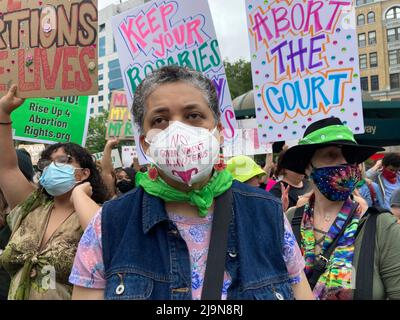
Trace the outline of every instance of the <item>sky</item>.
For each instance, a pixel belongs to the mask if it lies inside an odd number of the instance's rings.
[[[227,58],[231,62],[241,59],[250,60],[250,53],[247,31],[245,8],[245,0],[208,0],[215,27],[217,37],[219,44],[221,55],[223,59]],[[113,3],[119,3],[119,0],[98,0],[99,10]],[[207,1],[205,0],[194,0],[197,1]]]

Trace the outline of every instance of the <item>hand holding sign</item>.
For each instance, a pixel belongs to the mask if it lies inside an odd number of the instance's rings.
[[[16,97],[15,95],[17,90],[17,86],[13,84],[7,93],[7,94],[3,96],[0,100],[0,111],[1,111],[6,114],[9,115],[16,109],[24,102],[24,99]]]
[[[118,138],[112,138],[108,140],[106,144],[106,148],[113,149],[118,145],[120,141],[119,140]]]

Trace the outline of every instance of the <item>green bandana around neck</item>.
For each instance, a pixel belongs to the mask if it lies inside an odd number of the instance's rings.
[[[211,206],[215,197],[217,197],[222,194],[231,187],[233,179],[229,171],[225,169],[225,170],[219,172],[215,171],[213,175],[207,184],[199,190],[193,190],[188,192],[184,192],[177,190],[169,185],[159,176],[154,181],[150,179],[147,172],[143,173],[140,172],[136,173],[136,186],[142,186],[147,193],[160,198],[167,202],[177,201],[178,202],[188,202],[192,205],[198,207],[198,213],[200,217],[204,217],[208,215],[208,210]]]
[[[343,125],[332,125],[320,129],[313,132],[309,134],[299,141],[299,145],[304,145],[315,144],[326,143],[340,140],[345,141],[356,143],[354,136],[351,130],[347,126]]]

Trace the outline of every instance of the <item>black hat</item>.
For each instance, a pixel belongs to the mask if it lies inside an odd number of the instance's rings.
[[[135,180],[136,170],[132,168],[128,167],[126,167],[121,170],[125,171],[131,181],[135,182]]]
[[[288,149],[284,155],[282,161],[282,167],[283,167],[300,174],[305,174],[305,170],[316,150],[328,146],[341,146],[343,155],[348,163],[361,163],[377,152],[384,151],[384,148],[373,146],[357,144],[353,134],[349,128],[343,124],[339,118],[334,117],[330,117],[312,123],[306,130],[298,145]]]
[[[18,160],[18,165],[20,170],[26,178],[28,180],[31,182],[33,181],[34,172],[33,168],[30,154],[24,149],[17,149],[16,152]]]

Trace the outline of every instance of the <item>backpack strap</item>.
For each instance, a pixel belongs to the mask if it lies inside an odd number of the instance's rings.
[[[373,296],[373,284],[374,262],[375,254],[376,232],[377,219],[380,213],[388,212],[386,209],[378,207],[369,207],[365,214],[366,218],[362,224],[360,224],[355,237],[357,237],[362,228],[365,228],[361,246],[361,251],[362,253],[359,258],[356,277],[356,286],[353,298],[355,300],[372,300]]]
[[[223,285],[226,257],[229,225],[232,217],[232,211],[233,195],[231,188],[215,199],[215,207],[208,254],[201,300],[221,300]]]
[[[295,236],[297,242],[300,247],[301,245],[301,233],[300,228],[301,230],[301,224],[304,212],[305,206],[301,206],[303,207],[296,208],[293,217],[290,222],[291,224],[292,230]]]

